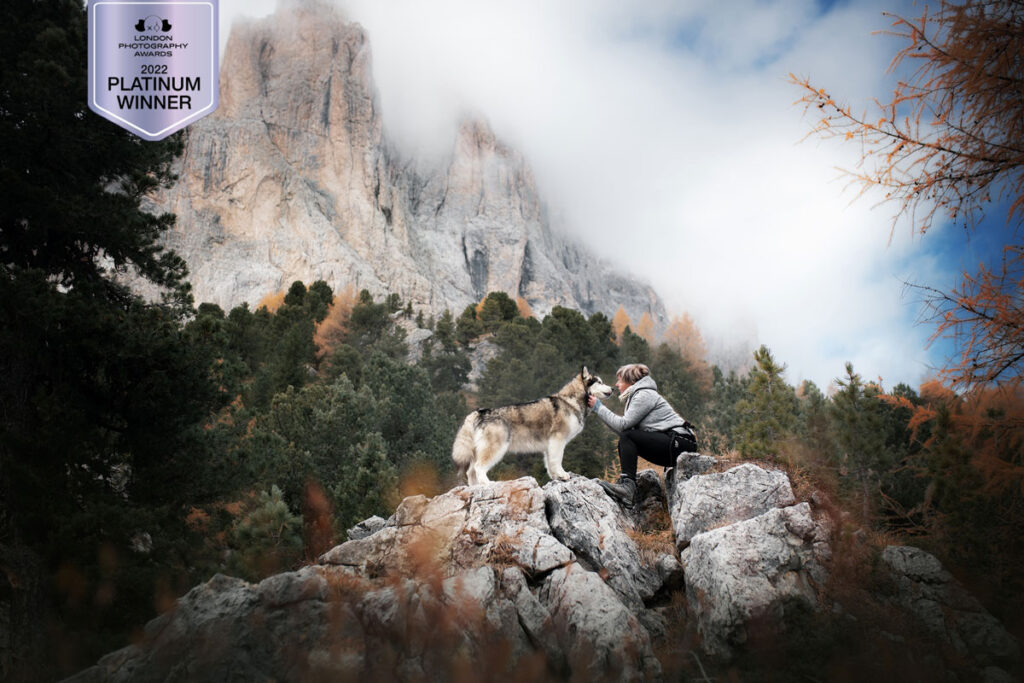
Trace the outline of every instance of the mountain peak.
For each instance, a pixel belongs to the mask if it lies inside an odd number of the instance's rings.
[[[347,22],[332,5],[315,1],[283,3],[272,17],[235,26],[223,58],[221,108],[189,129],[177,186],[156,198],[157,209],[174,212],[179,218],[165,242],[188,262],[197,299],[229,307],[285,289],[291,281],[324,279],[335,289],[351,286],[379,295],[394,292],[428,313],[461,309],[493,290],[525,298],[536,313],[544,314],[557,304],[611,315],[621,306],[637,320],[647,311],[661,325],[665,317],[662,302],[651,289],[619,273],[567,236],[552,230],[532,173],[519,151],[502,142],[482,117],[465,117],[459,124],[450,156],[427,163],[401,155],[387,137],[373,80],[370,45],[362,26]]]

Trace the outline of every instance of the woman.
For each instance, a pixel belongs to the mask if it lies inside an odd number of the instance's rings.
[[[618,416],[592,396],[588,398],[588,403],[598,417],[610,428],[619,434],[618,449],[620,460],[621,474],[616,484],[600,481],[607,493],[628,507],[633,507],[636,490],[637,457],[664,467],[673,467],[679,454],[683,452],[696,452],[696,439],[691,425],[681,417],[660,394],[647,366],[642,364],[629,364],[618,369],[615,385],[625,403],[624,415]]]

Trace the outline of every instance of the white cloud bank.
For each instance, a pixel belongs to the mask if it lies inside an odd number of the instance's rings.
[[[689,311],[711,339],[767,344],[789,368],[789,382],[808,378],[825,387],[849,359],[865,377],[917,384],[928,371],[927,328],[915,325],[914,302],[903,296],[903,281],[936,282],[950,278],[907,230],[898,230],[889,246],[890,207],[873,210],[871,197],[855,201],[834,167],[853,167],[856,149],[810,139],[800,144],[810,125],[793,103],[801,94],[785,80],[789,71],[844,95],[859,109],[872,96],[883,98],[892,88],[884,73],[896,48],[891,38],[870,35],[889,26],[881,12],[896,3],[839,3],[825,11],[815,2],[754,0],[624,3],[607,0],[505,0],[348,0],[341,5],[348,18],[362,24],[369,34],[385,124],[392,138],[411,153],[432,154],[447,149],[458,117],[469,111],[484,116],[500,136],[520,149],[534,169],[541,192],[562,229],[577,235],[599,254],[650,281],[674,313]],[[235,16],[268,14],[274,3],[221,0],[223,41]],[[912,7],[894,7],[906,15],[920,12]]]

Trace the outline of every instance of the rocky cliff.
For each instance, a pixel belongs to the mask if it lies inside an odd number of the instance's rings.
[[[348,531],[351,539],[324,554],[317,564],[254,584],[220,575],[188,592],[172,610],[147,625],[143,642],[113,653],[74,678],[79,681],[366,680],[624,680],[743,679],[743,660],[761,652],[754,670],[757,680],[865,680],[865,676],[891,681],[906,672],[911,680],[1013,680],[1007,672],[1019,663],[1018,643],[929,555],[915,548],[890,546],[879,557],[887,588],[881,596],[838,592],[831,575],[836,564],[834,522],[809,502],[795,500],[788,477],[748,463],[727,469],[708,456],[684,454],[666,477],[667,494],[658,475],[648,469],[639,478],[640,504],[627,512],[611,501],[595,481],[577,477],[540,486],[531,478],[456,489],[430,499],[418,495],[403,501],[389,520],[373,518]],[[654,546],[640,530],[656,528],[667,518],[672,541]]]
[[[329,5],[311,1],[283,4],[273,17],[234,26],[222,61],[220,110],[187,129],[186,149],[176,168],[180,180],[173,188],[154,197],[153,209],[174,212],[179,220],[164,241],[188,262],[197,301],[210,301],[228,307],[286,289],[292,281],[323,279],[336,288],[350,285],[380,295],[394,291],[417,308],[438,314],[446,307],[456,313],[494,289],[525,298],[535,312],[544,315],[556,304],[612,316],[621,304],[634,320],[649,311],[658,327],[666,321],[658,295],[610,267],[552,227],[527,162],[480,121],[467,120],[459,127],[449,158],[436,163],[402,157],[388,141],[372,76],[370,49],[364,29],[346,21]]]

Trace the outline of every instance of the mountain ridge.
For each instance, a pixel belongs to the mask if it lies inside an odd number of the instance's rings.
[[[185,151],[176,164],[177,184],[153,196],[150,209],[175,213],[179,220],[163,241],[188,263],[196,299],[229,307],[286,289],[292,281],[324,279],[336,290],[350,285],[378,296],[393,292],[426,313],[456,312],[494,290],[521,297],[541,316],[557,305],[613,315],[620,306],[636,321],[648,312],[659,330],[667,324],[663,302],[653,290],[620,273],[569,237],[554,230],[528,163],[478,118],[461,121],[449,156],[431,162],[403,155],[387,137],[372,76],[372,60],[367,32],[324,3],[284,3],[272,17],[235,25],[222,62],[220,110],[187,129]]]

